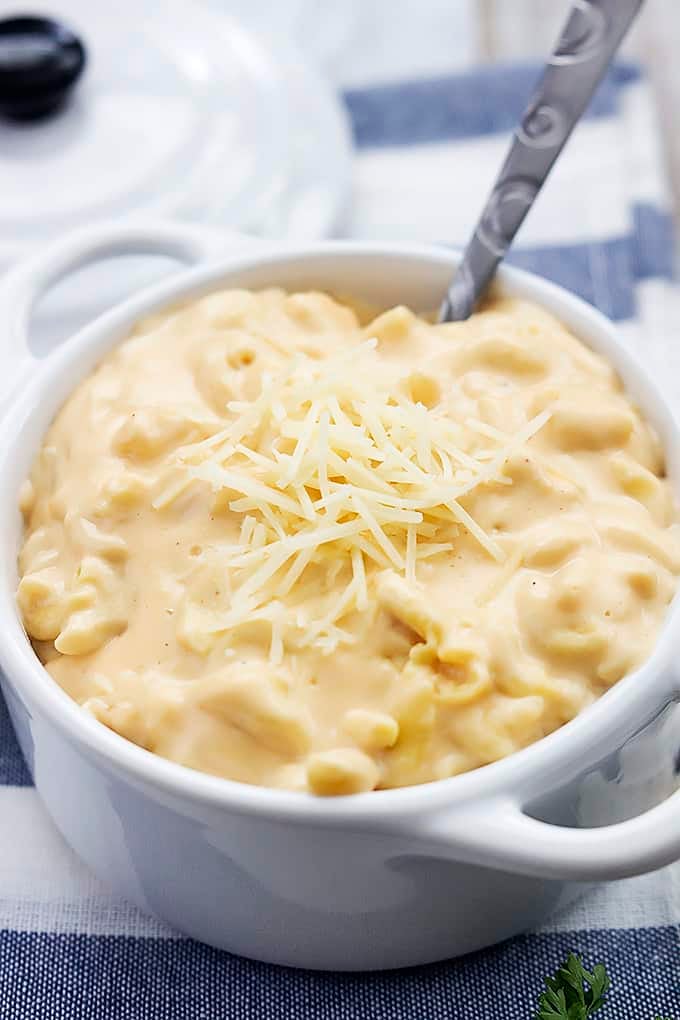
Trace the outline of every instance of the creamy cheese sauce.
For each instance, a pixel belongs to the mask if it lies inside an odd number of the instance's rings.
[[[322,294],[226,290],[146,320],[79,385],[51,425],[20,499],[26,525],[17,598],[29,636],[50,674],[87,712],[143,748],[195,769],[254,784],[336,795],[440,779],[495,761],[541,738],[575,716],[648,656],[676,587],[680,561],[677,516],[658,439],[624,393],[613,369],[543,310],[522,300],[495,298],[465,323],[433,325],[401,306],[363,323],[351,307]]]

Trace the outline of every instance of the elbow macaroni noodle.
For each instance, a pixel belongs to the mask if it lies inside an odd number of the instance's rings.
[[[543,310],[522,300],[495,297],[467,322],[434,325],[399,306],[364,324],[352,308],[321,293],[226,290],[145,320],[74,392],[51,425],[19,500],[26,524],[17,597],[26,629],[49,673],[87,712],[144,748],[190,767],[244,782],[323,794],[341,794],[420,783],[455,775],[509,755],[565,724],[647,657],[674,593],[680,564],[677,515],[657,438],[622,390],[613,369]]]

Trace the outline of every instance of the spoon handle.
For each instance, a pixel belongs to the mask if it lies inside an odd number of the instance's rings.
[[[613,56],[644,0],[575,0],[567,21],[513,138],[507,157],[440,309],[439,321],[458,321],[468,318],[508,249],[547,176],[605,72]]]

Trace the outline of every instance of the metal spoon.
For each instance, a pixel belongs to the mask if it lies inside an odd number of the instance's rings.
[[[557,158],[584,110],[644,0],[576,0],[535,92],[514,135],[508,155],[440,308],[439,321],[460,321],[468,318],[493,277],[497,266],[506,253]]]

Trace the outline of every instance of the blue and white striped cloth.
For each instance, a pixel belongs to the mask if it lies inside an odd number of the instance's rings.
[[[529,1020],[543,979],[572,948],[592,963],[604,961],[615,987],[606,1014],[609,1020],[652,1020],[656,1013],[680,1020],[680,874],[677,868],[600,888],[543,929],[465,959],[402,972],[358,976],[297,972],[244,961],[185,939],[121,901],[90,875],[62,842],[39,804],[2,706],[0,724],[0,1020],[412,1020]],[[513,260],[570,287],[616,320],[626,341],[639,349],[672,397],[680,399],[680,301],[673,282],[673,243],[647,86],[635,66],[619,65],[610,74],[527,222]],[[537,75],[536,67],[514,67],[350,89],[345,95],[358,147],[354,201],[345,231],[350,236],[425,239],[459,244],[465,240],[509,141],[510,132]]]

